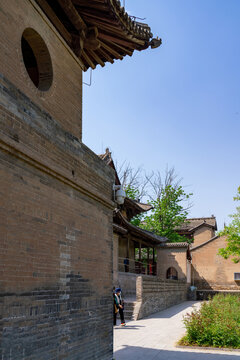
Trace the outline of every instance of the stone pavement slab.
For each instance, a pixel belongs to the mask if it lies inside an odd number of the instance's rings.
[[[114,359],[119,360],[186,360],[237,360],[237,357],[240,358],[240,351],[208,350],[199,349],[181,348],[176,347],[176,342],[184,335],[185,331],[182,321],[184,315],[193,310],[193,307],[200,307],[200,302],[187,301],[155,314],[142,320],[127,322],[126,328],[119,325],[114,328]]]

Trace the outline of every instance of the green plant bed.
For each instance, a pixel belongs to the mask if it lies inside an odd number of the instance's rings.
[[[187,331],[185,336],[179,341],[178,345],[193,346],[197,346],[240,349],[240,297],[235,295],[227,295],[219,294],[214,296],[211,300],[202,304],[199,310],[195,310],[190,314],[186,315],[183,320]]]

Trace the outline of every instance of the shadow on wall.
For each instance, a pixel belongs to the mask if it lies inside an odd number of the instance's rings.
[[[213,292],[213,288],[205,278],[201,276],[195,268],[192,268],[192,276],[193,274],[192,282],[193,284],[193,279],[195,279],[194,282],[194,286],[196,286],[197,290],[197,300],[208,300],[210,296],[211,297],[217,293],[218,292]]]
[[[219,360],[236,360],[238,354],[233,355],[221,354],[215,354],[217,353],[212,354],[205,351],[202,353],[196,353],[192,351],[192,350],[188,352],[181,349],[181,350],[177,351],[159,350],[148,348],[129,346],[124,346],[126,347],[115,352],[113,359],[120,360],[127,360],[125,359],[138,360],[144,359],[151,360],[194,360],[206,360],[206,358],[209,360],[216,360],[216,358]]]
[[[213,290],[212,286],[210,284],[204,277],[200,275],[198,271],[192,265],[192,277],[191,282],[192,280],[192,285],[196,286],[197,288],[197,290]],[[202,300],[204,299],[200,299],[198,300]]]
[[[235,285],[230,285],[212,284],[207,281],[203,276],[201,276],[195,268],[192,268],[192,284],[197,287],[197,300],[207,300],[212,297],[218,293],[219,293],[219,290],[224,290],[224,293],[232,293],[237,290],[238,290],[240,294],[240,288],[239,284],[235,281]]]

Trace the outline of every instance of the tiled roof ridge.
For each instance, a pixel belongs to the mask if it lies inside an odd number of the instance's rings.
[[[189,243],[185,242],[171,242],[173,243],[169,242],[171,243],[166,243],[161,245],[161,247],[189,247]]]
[[[195,218],[197,217],[193,218],[188,218],[184,221],[192,220],[196,220],[211,219],[216,219],[216,217],[215,216],[211,216],[209,217],[199,217]]]
[[[190,251],[192,251],[196,250],[201,247],[208,244],[209,243],[215,240],[221,236],[217,235],[215,236],[210,239],[206,241],[201,244],[197,245],[198,246],[192,247],[191,246]]]
[[[121,27],[130,32],[135,36],[138,37],[148,40],[154,36],[152,35],[150,27],[146,24],[144,24],[137,22],[130,17],[123,6],[121,6],[121,2],[118,0],[107,0],[108,3],[111,8],[114,12],[115,15],[118,16],[119,20],[121,23]]]
[[[215,226],[210,224],[203,221],[204,222],[202,222],[199,224],[190,228],[189,231],[195,230],[196,229],[204,225],[204,226],[211,227],[215,227]]]

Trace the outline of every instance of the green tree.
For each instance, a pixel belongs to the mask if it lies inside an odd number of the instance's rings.
[[[133,169],[129,163],[127,165],[123,163],[119,170],[120,179],[126,192],[127,197],[137,201],[141,200],[145,198],[145,202],[151,204],[153,208],[149,214],[140,214],[131,219],[131,223],[144,229],[153,232],[158,235],[166,237],[173,242],[189,241],[187,239],[177,233],[176,228],[182,225],[186,219],[191,206],[190,201],[191,194],[187,194],[181,185],[182,178],[179,178],[175,171],[174,167],[170,168],[167,166],[163,174],[159,171],[153,171],[149,174],[143,173],[142,167],[138,167],[137,170]],[[186,207],[183,206],[187,203]]]
[[[221,248],[219,249],[219,253],[223,258],[227,259],[231,256],[233,256],[232,261],[236,263],[240,262],[240,206],[236,206],[236,213],[229,216],[232,218],[232,222],[227,226],[225,226],[224,230],[219,233],[220,236],[225,235],[226,237],[227,246],[225,248]],[[240,201],[240,186],[238,189],[237,196],[233,197],[234,201]]]
[[[140,194],[139,190],[128,184],[128,185],[125,186],[124,189],[126,193],[126,196],[131,199],[136,200],[138,200],[140,195]]]
[[[126,185],[124,189],[126,193],[126,196],[131,199],[134,200],[138,201],[140,198],[140,191],[132,186],[130,185]],[[141,213],[132,218],[130,221],[132,224],[139,227],[144,217],[143,213]]]
[[[188,214],[188,208],[184,209],[183,202],[189,199],[192,194],[188,194],[184,191],[183,187],[179,185],[175,186],[171,185],[167,185],[162,187],[158,193],[158,197],[154,200],[150,201],[150,204],[154,207],[150,215],[146,215],[143,222],[139,226],[144,229],[152,232],[160,236],[167,237],[170,242],[178,242],[187,241],[187,239],[177,233],[176,229],[185,222]]]

